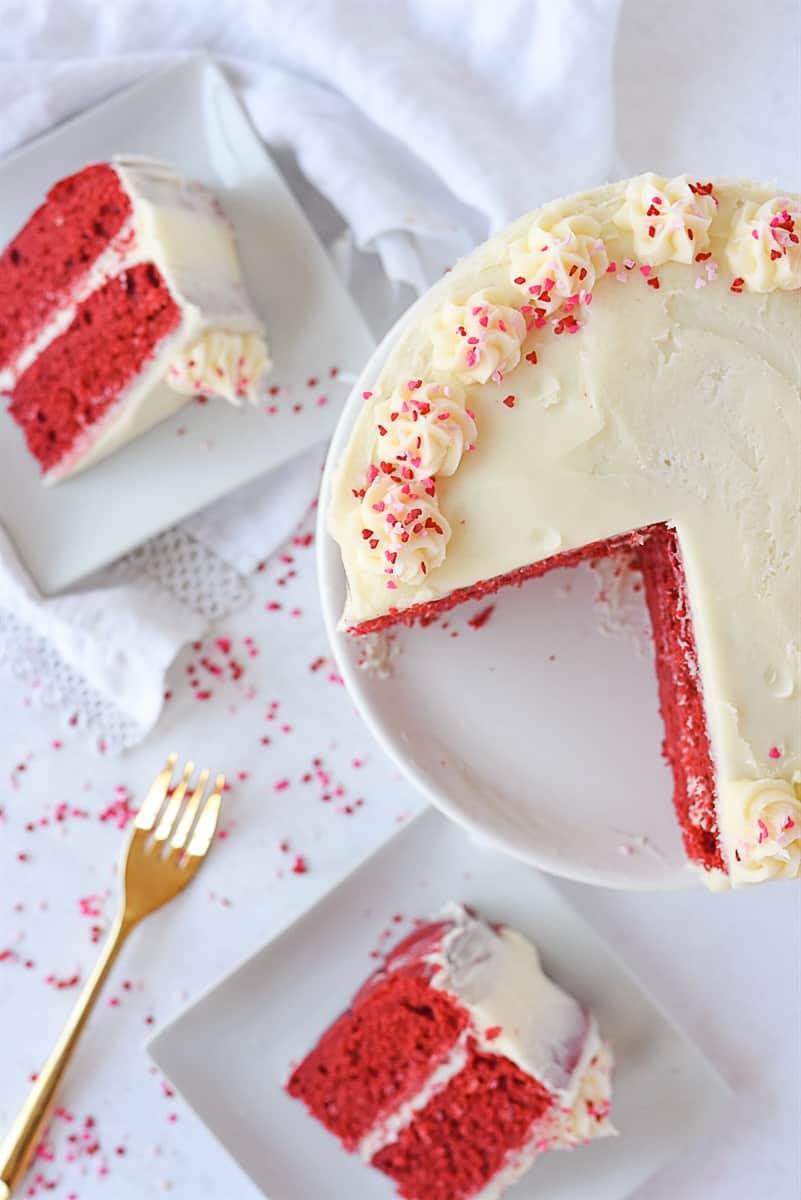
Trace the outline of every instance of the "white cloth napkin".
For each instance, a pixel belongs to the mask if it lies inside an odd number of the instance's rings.
[[[778,0],[772,22],[753,22],[744,0],[677,0],[664,11],[649,6],[647,19],[627,0],[308,0],[119,0],[101,7],[92,0],[25,0],[6,10],[0,37],[0,154],[189,50],[205,49],[222,63],[261,135],[273,150],[377,334],[454,259],[504,223],[547,198],[641,169],[775,177],[796,186],[801,172],[789,98],[763,80],[793,79],[793,38],[776,37],[776,30],[798,21],[795,0]],[[122,743],[140,737],[158,718],[165,670],[182,643],[206,625],[209,616],[187,615],[187,597],[167,599],[153,578],[111,571],[65,599],[43,601],[21,571],[6,540],[0,540],[0,660],[21,626],[41,649],[40,661],[66,663],[69,686],[56,689],[59,704],[75,689],[126,726]],[[321,456],[315,451],[276,476],[254,484],[186,523],[183,530],[245,575],[285,536],[316,488]]]

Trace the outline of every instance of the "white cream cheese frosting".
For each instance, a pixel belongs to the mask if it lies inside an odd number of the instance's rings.
[[[717,781],[719,826],[731,882],[800,875],[792,853],[782,870],[744,868],[745,857],[764,865],[766,848],[742,829],[750,787],[788,786],[801,764],[801,203],[779,190],[750,182],[670,180],[650,174],[554,202],[522,218],[459,263],[414,307],[371,390],[338,470],[328,521],[341,548],[349,587],[343,623],[347,629],[529,565],[543,558],[653,524],[666,523],[676,528],[683,561]],[[424,387],[460,385],[476,427],[475,452],[463,453],[453,473],[432,472],[425,493],[447,535],[435,554],[420,555],[407,540],[403,573],[363,553],[363,491],[376,459],[375,415],[397,388],[411,379]],[[537,532],[550,530],[547,547]]]
[[[47,345],[70,325],[81,302],[115,276],[139,263],[154,262],[180,312],[180,323],[159,345],[141,371],[99,421],[78,438],[68,454],[45,474],[44,483],[55,483],[96,462],[182,407],[189,395],[222,396],[239,405],[244,398],[254,403],[261,395],[263,378],[270,365],[262,322],[252,309],[245,290],[233,230],[213,192],[166,165],[147,158],[119,156],[111,164],[132,204],[131,217],[71,293],[67,302],[25,348],[13,366],[3,372],[0,387],[11,391],[17,378]],[[188,367],[190,357],[201,368],[195,372]]]

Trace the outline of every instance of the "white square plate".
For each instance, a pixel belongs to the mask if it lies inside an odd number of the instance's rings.
[[[729,1094],[724,1084],[701,1055],[643,992],[606,946],[539,873],[478,844],[432,810],[424,811],[305,915],[226,978],[150,1042],[148,1051],[184,1097],[270,1200],[392,1200],[392,1182],[351,1156],[282,1088],[293,1064],[303,1057],[376,965],[369,951],[393,944],[380,936],[388,929],[394,942],[410,929],[414,918],[436,913],[451,897],[474,905],[486,916],[522,930],[540,947],[545,968],[553,978],[593,1009],[617,1056],[612,1115],[621,1135],[571,1152],[555,1152],[542,1159],[507,1195],[516,1200],[621,1200],[697,1136]]]
[[[55,181],[93,161],[104,161],[116,153],[143,154],[162,159],[215,190],[235,228],[250,297],[265,322],[275,366],[268,382],[282,390],[258,408],[237,410],[223,401],[187,405],[172,417],[93,468],[53,488],[42,488],[37,462],[28,454],[21,431],[5,412],[0,413],[0,518],[32,576],[46,594],[62,589],[184,517],[329,436],[339,414],[344,391],[330,376],[331,367],[357,373],[373,348],[370,334],[323,248],[219,70],[205,58],[194,58],[178,67],[150,77],[16,152],[0,164],[0,246],[9,242]]]

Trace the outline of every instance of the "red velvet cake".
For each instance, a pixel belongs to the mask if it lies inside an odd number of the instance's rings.
[[[235,402],[256,397],[267,362],[261,322],[251,310],[244,291],[232,231],[212,193],[161,164],[142,159],[122,159],[90,166],[54,185],[46,199],[0,256],[0,386],[10,397],[10,410],[47,482],[55,482],[96,461],[173,412],[193,394],[223,395]]]
[[[621,554],[641,570],[652,624],[666,757],[673,771],[675,807],[688,858],[712,887],[801,877],[801,400],[801,200],[756,184],[643,176],[548,204],[522,218],[460,262],[409,313],[369,390],[334,479],[328,525],[341,550],[349,589],[341,626],[356,635],[437,618],[450,607],[558,568]]]
[[[543,975],[535,949],[523,936],[503,927],[491,927],[464,907],[451,904],[439,919],[424,925],[398,945],[291,1076],[287,1089],[350,1150],[390,1177],[405,1200],[495,1200],[547,1150],[571,1147],[614,1132],[609,1118],[612,1051],[599,1038],[593,1017]]]

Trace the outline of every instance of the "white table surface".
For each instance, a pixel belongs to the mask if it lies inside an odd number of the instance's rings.
[[[55,984],[85,974],[96,954],[92,928],[109,923],[121,835],[113,816],[146,784],[173,747],[227,772],[233,783],[224,809],[223,837],[190,892],[142,926],[116,969],[69,1076],[49,1141],[53,1159],[40,1160],[32,1194],[91,1200],[139,1200],[167,1192],[179,1199],[255,1200],[256,1191],[178,1098],[170,1095],[142,1050],[145,1037],[306,906],[392,831],[419,801],[372,744],[333,670],[318,611],[313,548],[290,543],[291,564],[277,557],[255,578],[252,603],[215,633],[232,644],[228,654],[246,668],[238,681],[208,673],[199,660],[222,666],[227,656],[209,639],[202,649],[188,648],[172,670],[164,716],[148,742],[119,761],[96,755],[76,730],[34,708],[27,688],[3,682],[0,748],[0,1127],[6,1125],[58,1031],[76,990]],[[638,1193],[638,1200],[796,1200],[799,1175],[801,887],[777,884],[726,895],[615,893],[564,883],[564,892],[597,929],[619,949],[641,980],[701,1045],[738,1093],[721,1127],[706,1131],[697,1147]],[[207,700],[193,698],[190,666],[203,677]],[[307,873],[292,872],[298,854],[308,863]]]
[[[420,802],[372,744],[333,673],[317,604],[313,549],[290,544],[291,564],[277,558],[254,580],[252,604],[217,631],[246,670],[239,681],[207,673],[200,658],[222,665],[224,656],[214,643],[184,652],[169,676],[170,699],[157,729],[140,748],[118,761],[95,755],[77,731],[32,706],[30,690],[2,678],[0,688],[0,1129],[6,1126],[67,1013],[76,988],[56,985],[85,974],[97,952],[92,932],[110,919],[120,832],[111,815],[142,790],[173,747],[228,773],[232,780],[219,844],[191,891],[139,930],[117,968],[69,1074],[45,1157],[36,1164],[31,1194],[78,1200],[146,1200],[166,1193],[180,1200],[257,1200],[255,1189],[152,1068],[142,1049],[146,1036],[315,899],[383,839]],[[735,1090],[735,1101],[718,1127],[704,1132],[697,1146],[638,1192],[636,1200],[798,1200],[801,1161],[801,887],[779,884],[727,895],[615,893],[564,883],[564,893],[621,954],[668,1011],[702,1046]],[[754,173],[797,183],[798,148],[765,136],[797,69],[798,26],[766,11],[729,21],[723,0],[693,6],[691,17],[625,0],[616,74],[622,171],[691,169],[738,174],[746,156]],[[686,50],[694,45],[718,48],[715,71],[686,72]],[[214,695],[203,701],[193,698],[188,667],[195,666]],[[299,854],[309,866],[305,874],[291,871]],[[660,70],[648,69],[657,46]]]

